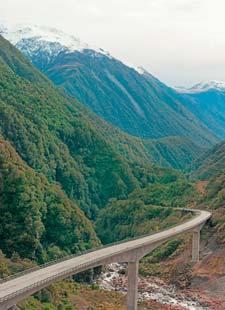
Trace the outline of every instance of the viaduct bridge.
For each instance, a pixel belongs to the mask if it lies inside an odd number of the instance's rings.
[[[32,269],[20,274],[14,276],[0,282],[0,310],[16,309],[16,304],[23,299],[48,286],[53,283],[71,276],[78,273],[98,266],[116,262],[128,262],[128,277],[127,310],[137,310],[137,296],[138,274],[138,267],[140,259],[163,243],[176,236],[181,234],[190,232],[193,234],[192,245],[192,261],[197,262],[199,258],[200,231],[205,222],[210,218],[211,214],[207,211],[193,210],[188,210],[194,215],[191,219],[175,227],[150,235],[142,237],[129,241],[123,242],[94,250],[78,256],[73,256],[66,259]]]

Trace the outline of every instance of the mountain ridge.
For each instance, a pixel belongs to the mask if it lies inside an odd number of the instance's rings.
[[[154,195],[160,201],[157,189],[157,184],[169,184],[173,187],[182,183],[182,176],[175,170],[162,168],[152,164],[148,157],[141,153],[138,140],[130,137],[104,122],[80,103],[62,93],[41,73],[28,62],[21,53],[6,40],[0,36],[0,139],[0,191],[1,207],[0,218],[0,246],[9,258],[15,252],[24,257],[40,262],[70,254],[100,244],[93,227],[100,210],[106,208],[107,204],[118,199],[124,200],[135,190],[142,190],[147,186],[156,185],[156,191]],[[189,185],[184,184],[183,189]],[[85,234],[84,226],[87,230]]]
[[[181,93],[192,94],[204,92],[206,92],[210,90],[225,91],[225,81],[211,80],[207,81],[203,81],[194,85],[193,86],[189,88],[182,87],[175,87],[175,90]]]
[[[182,93],[180,99],[183,105],[194,114],[197,118],[203,122],[208,129],[212,132],[221,140],[225,140],[225,88],[223,88],[223,81],[222,86],[218,88],[214,87],[207,87],[204,89],[196,92],[192,92]]]
[[[50,59],[43,46],[44,41],[40,44],[40,38],[36,37],[28,38],[25,37],[15,44],[30,60],[58,86],[64,88],[69,95],[74,97],[84,103],[96,113],[107,121],[117,126],[129,134],[143,138],[160,138],[170,136],[182,136],[191,138],[197,144],[206,148],[215,143],[217,139],[194,115],[181,104],[179,97],[176,92],[166,86],[144,70],[138,70],[127,66],[122,62],[106,54],[87,49],[72,52],[68,49],[67,51],[63,50],[55,56]],[[40,48],[31,49],[37,44]]]

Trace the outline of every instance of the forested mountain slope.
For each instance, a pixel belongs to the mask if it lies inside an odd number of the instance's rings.
[[[212,222],[213,230],[210,235],[223,243],[223,250],[225,243],[225,202],[225,142],[222,142],[213,148],[209,151],[197,161],[193,165],[193,171],[191,175],[192,179],[197,181],[197,186],[200,185],[201,192],[201,196],[202,196],[198,205],[199,208],[209,208],[213,211]]]
[[[217,137],[221,139],[225,139],[225,83],[218,81],[209,81],[209,82],[196,85],[190,89],[185,90],[183,89],[181,94],[182,98],[181,100],[186,108],[190,110],[195,116],[205,124],[210,131],[214,133]]]
[[[225,169],[225,142],[221,142],[207,152],[201,157],[193,163],[192,168],[193,171],[191,176],[199,178],[203,180],[208,180],[212,177],[215,177],[224,173]]]
[[[134,171],[133,164],[123,155],[117,151],[118,147],[113,145],[103,134],[101,128],[101,123],[94,122],[81,111],[80,105],[70,98],[66,98],[62,95],[38,72],[11,46],[8,42],[1,38],[0,43],[1,56],[0,63],[1,78],[0,83],[0,106],[1,110],[0,119],[0,129],[3,137],[11,142],[16,150],[29,166],[46,175],[50,181],[59,182],[67,194],[78,201],[81,207],[90,217],[94,217],[96,209],[103,206],[110,197],[123,197],[141,183],[135,175],[139,168]]]
[[[57,85],[63,87],[68,93],[81,101],[106,120],[133,135],[146,138],[157,138],[171,136],[176,136],[187,137],[193,140],[195,144],[205,148],[215,143],[216,137],[188,110],[181,103],[176,92],[169,88],[145,71],[136,70],[125,65],[102,50],[93,48],[83,44],[75,38],[62,33],[54,29],[48,29],[41,27],[32,27],[19,28],[13,30],[2,28],[1,33],[12,42],[39,68]]]
[[[197,181],[197,186],[200,190],[201,194],[197,207],[204,209],[209,209],[212,213],[212,218],[206,231],[208,235],[209,248],[210,254],[206,261],[203,261],[200,268],[205,269],[205,275],[203,280],[202,278],[202,283],[207,286],[207,275],[208,277],[208,284],[211,284],[212,277],[214,277],[214,282],[217,283],[224,278],[224,264],[225,242],[225,142],[219,144],[197,162],[197,169],[192,174],[192,178]]]
[[[197,196],[197,193],[194,186],[178,175],[172,175],[168,178],[160,181],[154,184],[150,184],[143,189],[138,189],[131,193],[127,200],[119,200],[110,202],[105,209],[101,210],[96,222],[96,230],[98,235],[103,243],[109,243],[128,238],[155,232],[163,228],[166,228],[181,222],[188,218],[189,214],[181,211],[172,209],[173,208],[187,207],[192,205]]]
[[[180,177],[178,173],[170,169],[159,168],[151,164],[147,153],[139,139],[132,138],[109,126],[80,104],[57,90],[49,81],[24,58],[20,52],[0,36],[0,126],[1,142],[0,146],[1,208],[0,248],[9,256],[17,251],[21,256],[42,261],[97,245],[98,241],[91,223],[87,218],[96,219],[100,209],[104,208],[111,199],[126,199],[131,192],[156,184],[174,184]]]
[[[61,256],[90,248],[99,244],[91,222],[85,216],[76,203],[69,200],[58,185],[49,183],[44,175],[37,173],[25,164],[9,143],[0,139],[0,241],[0,247],[2,251],[10,257],[14,252],[19,254],[23,258],[27,258],[43,262]]]
[[[0,183],[0,248],[12,260],[19,255],[23,258],[28,258],[39,263],[72,253],[76,253],[99,244],[99,236],[105,243],[133,236],[161,228],[161,224],[169,225],[184,219],[186,215],[173,213],[170,207],[177,206],[188,206],[195,197],[192,184],[188,183],[178,172],[171,169],[164,169],[153,165],[149,149],[154,150],[156,158],[167,152],[171,163],[175,159],[164,147],[172,139],[181,144],[180,137],[162,139],[161,144],[157,140],[144,142],[139,139],[131,137],[101,120],[80,103],[56,89],[51,82],[28,62],[19,51],[0,36]],[[0,254],[0,277],[5,267]],[[113,222],[121,220],[121,224],[116,227]],[[161,205],[169,209],[164,209],[154,205]],[[117,234],[113,235],[117,227]],[[66,288],[63,294],[67,294]]]
[[[186,137],[175,136],[173,137],[168,137],[156,139],[143,139],[143,143],[147,150],[149,155],[153,162],[160,166],[165,167],[170,167],[182,170],[186,170],[189,168],[193,161],[197,160],[201,155],[205,153],[205,148],[201,147],[193,142],[191,139]]]
[[[4,139],[10,141],[18,153],[26,163],[36,171],[44,174],[50,182],[58,182],[70,198],[77,201],[88,217],[94,219],[99,208],[104,207],[110,198],[116,198],[123,199],[136,188],[143,187],[150,183],[169,177],[175,173],[170,170],[158,168],[151,164],[146,149],[140,140],[126,135],[106,124],[80,104],[69,97],[59,93],[54,87],[42,74],[32,67],[28,61],[10,44],[0,37],[0,69],[1,73],[0,88],[0,130]]]

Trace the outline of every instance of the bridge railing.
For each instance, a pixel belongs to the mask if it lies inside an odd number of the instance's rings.
[[[85,270],[90,268],[89,263],[85,263],[79,263],[76,267],[70,268],[66,270],[49,277],[48,277],[33,284],[25,286],[25,287],[5,296],[0,298],[0,304],[14,299],[18,296],[26,292],[28,292],[36,288],[41,288],[44,283],[46,286],[51,283],[53,279],[57,280],[62,279],[67,277],[74,273],[75,274],[79,270]],[[129,238],[128,240],[122,242],[120,241],[110,244],[103,246],[101,246],[96,249],[91,249],[79,254],[70,255],[58,260],[52,261],[43,265],[34,267],[35,268],[28,269],[22,272],[6,278],[2,279],[2,283],[22,276],[23,275],[30,273],[34,271],[39,270],[72,258],[78,257],[87,253],[94,252],[94,251],[113,246],[113,245],[122,244],[127,242],[156,234],[165,231],[174,227],[179,226],[177,225],[173,225],[157,232],[154,232],[137,237],[133,238]],[[196,214],[192,219],[196,217],[201,213],[197,210],[181,209],[176,208],[177,210],[182,211],[186,211],[191,212]],[[97,258],[92,260],[92,264],[99,263],[99,259]],[[182,225],[191,220],[189,219],[179,224]]]
[[[74,254],[68,255],[58,259],[49,261],[49,262],[39,265],[33,267],[14,274],[0,279],[0,284],[27,274],[47,267],[67,260],[78,257],[82,255],[90,253],[102,249],[127,242],[132,241],[159,233],[165,231],[169,229],[177,226],[177,224],[174,224],[163,229],[142,235],[140,236],[128,238],[112,243],[104,245],[103,245],[80,252],[78,252]],[[175,210],[180,211],[184,211],[187,213],[194,213],[197,217],[199,213],[198,210],[175,208],[172,209]],[[178,224],[183,224],[189,221],[191,219],[187,219],[187,220]]]
[[[27,286],[22,289],[20,289],[13,293],[7,295],[1,298],[0,299],[0,304],[6,302],[6,301],[14,298],[28,291],[37,287],[39,287],[43,284],[48,283],[55,279],[57,279],[66,275],[69,275],[77,270],[77,269],[84,268],[89,264],[87,263],[80,264],[75,267],[71,268],[70,268],[65,271],[60,272],[55,275],[48,277],[43,280],[38,281],[35,283]],[[93,260],[92,259],[92,263],[98,262],[98,258],[97,258]],[[89,252],[91,252],[90,250]]]

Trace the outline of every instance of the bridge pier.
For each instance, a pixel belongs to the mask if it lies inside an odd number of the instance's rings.
[[[204,223],[210,218],[211,214],[207,211],[193,210],[192,212],[196,214],[195,218],[188,221],[173,228],[151,235],[113,245],[80,255],[53,263],[55,264],[43,266],[39,269],[31,270],[25,274],[7,280],[0,283],[0,310],[17,309],[15,305],[20,301],[29,296],[37,292],[55,282],[68,278],[71,274],[75,274],[102,265],[108,264],[114,262],[128,262],[128,279],[127,310],[137,310],[138,273],[139,260],[154,249],[175,236],[188,232],[193,232],[192,251],[192,257],[193,261],[198,261],[199,257],[199,247],[200,231]]]
[[[127,289],[128,287],[127,294],[127,310],[137,310],[137,301],[138,283],[138,275],[139,261],[136,261],[132,262],[128,262],[128,282]]]
[[[200,228],[197,228],[199,229],[193,231],[192,244],[192,262],[196,263],[197,262],[199,261],[200,242]]]

